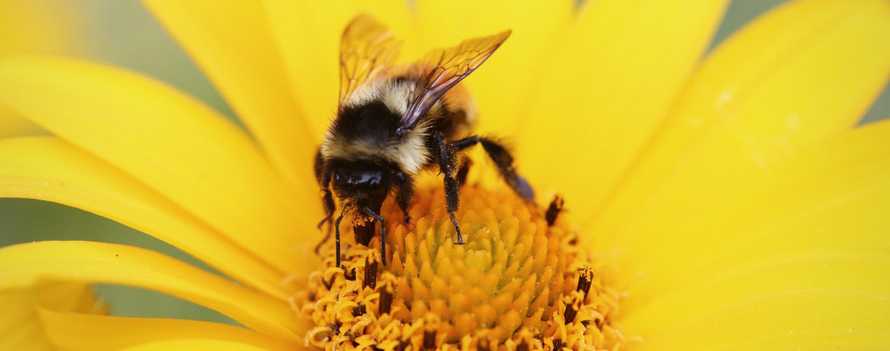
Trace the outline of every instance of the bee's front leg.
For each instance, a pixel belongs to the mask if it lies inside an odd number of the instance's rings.
[[[384,218],[379,214],[373,210],[367,207],[363,207],[362,212],[367,216],[371,217],[376,221],[380,223],[381,227],[380,236],[381,234],[380,248],[381,260],[385,266],[387,261],[386,256],[386,224]]]
[[[336,267],[341,268],[341,242],[340,227],[342,220],[344,217],[346,212],[345,210],[341,210],[340,214],[337,218],[334,224],[335,230],[335,238],[336,246],[335,250],[336,260]]]
[[[459,181],[454,177],[455,159],[455,155],[454,148],[450,145],[441,133],[436,132],[433,136],[437,150],[436,156],[440,170],[444,177],[444,182],[447,211],[450,219],[455,229],[456,235],[455,244],[464,244],[464,240],[455,213],[459,206]]]
[[[325,223],[331,223],[336,207],[330,185],[331,173],[326,167],[319,154],[317,154],[315,168],[319,183],[322,189],[322,204],[325,211],[325,216],[317,225],[318,229],[321,230]],[[322,245],[324,245],[330,238],[332,228],[329,226],[322,240],[316,245],[314,250],[317,255]]]
[[[456,177],[460,186],[463,187],[466,183],[469,172],[471,167],[473,163],[469,157],[463,157],[461,163],[458,169]]]
[[[396,198],[398,204],[403,214],[404,224],[409,224],[411,220],[409,212],[410,203],[413,197],[414,187],[413,179],[408,175],[399,171],[395,176],[395,185],[397,189]]]

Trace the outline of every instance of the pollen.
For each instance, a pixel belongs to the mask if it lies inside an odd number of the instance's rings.
[[[613,323],[619,312],[619,293],[609,288],[608,279],[590,254],[578,247],[582,236],[569,222],[565,212],[556,217],[549,211],[524,202],[511,193],[491,191],[475,186],[466,186],[461,191],[461,204],[458,216],[466,243],[462,245],[454,244],[454,230],[445,211],[444,198],[441,188],[420,189],[409,212],[412,220],[405,225],[399,208],[388,201],[382,209],[388,228],[386,265],[381,259],[379,234],[366,246],[355,242],[351,225],[343,225],[342,268],[336,267],[333,243],[323,246],[320,253],[325,258],[323,268],[311,275],[306,289],[293,298],[293,305],[297,313],[315,324],[305,337],[306,346],[329,350],[410,350],[433,349],[456,350],[503,350],[620,349],[625,339]]]

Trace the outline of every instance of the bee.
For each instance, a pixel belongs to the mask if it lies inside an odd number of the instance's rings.
[[[380,223],[381,260],[386,261],[386,221],[380,214],[382,203],[392,192],[407,224],[411,221],[408,212],[414,189],[414,177],[423,170],[437,169],[443,177],[447,211],[456,233],[455,244],[463,244],[464,240],[455,213],[459,206],[459,188],[465,180],[471,162],[460,153],[479,143],[498,169],[500,175],[513,191],[526,201],[533,201],[534,193],[528,182],[518,174],[512,156],[506,147],[494,139],[473,134],[472,129],[476,113],[469,95],[460,82],[487,60],[510,35],[510,31],[464,41],[454,47],[432,51],[415,63],[400,66],[394,65],[401,44],[386,27],[368,15],[359,15],[350,21],[342,34],[340,50],[340,87],[337,114],[316,154],[314,170],[321,189],[325,215],[318,227],[331,222],[336,211],[335,194],[341,205],[340,213],[332,224],[336,233],[336,263],[340,266],[340,224],[347,212],[355,215],[354,232],[364,234],[366,246],[374,233],[374,224]],[[325,238],[319,246],[330,238],[330,228]]]

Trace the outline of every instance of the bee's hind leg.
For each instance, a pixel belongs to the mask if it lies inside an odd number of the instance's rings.
[[[457,151],[464,150],[477,144],[481,144],[486,153],[496,166],[501,176],[515,193],[527,201],[534,201],[534,191],[530,185],[516,170],[513,157],[505,146],[499,142],[490,138],[474,135],[456,141],[451,144],[452,148]]]

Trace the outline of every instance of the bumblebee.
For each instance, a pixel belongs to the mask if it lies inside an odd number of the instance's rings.
[[[381,205],[391,192],[404,215],[405,224],[410,222],[408,211],[414,190],[414,177],[421,171],[437,168],[443,177],[447,211],[456,233],[454,244],[463,244],[464,240],[455,213],[459,206],[459,187],[465,181],[470,165],[469,159],[461,156],[462,152],[479,143],[497,168],[500,175],[513,191],[527,201],[533,201],[534,193],[528,182],[517,173],[512,155],[504,145],[493,139],[473,134],[472,129],[476,115],[470,96],[460,82],[487,60],[510,35],[510,31],[467,40],[454,47],[432,51],[419,61],[408,65],[395,66],[400,44],[386,27],[368,15],[359,15],[350,21],[342,34],[340,50],[340,87],[337,113],[316,155],[314,169],[321,189],[325,216],[319,224],[332,223],[336,233],[336,263],[340,266],[340,224],[345,215],[352,213],[355,218],[354,230],[360,242],[367,245],[374,233],[374,225],[380,223],[381,259],[386,262],[385,219],[380,214]],[[338,217],[331,223],[337,208],[335,194],[341,205]],[[331,236],[329,231],[322,244]]]

